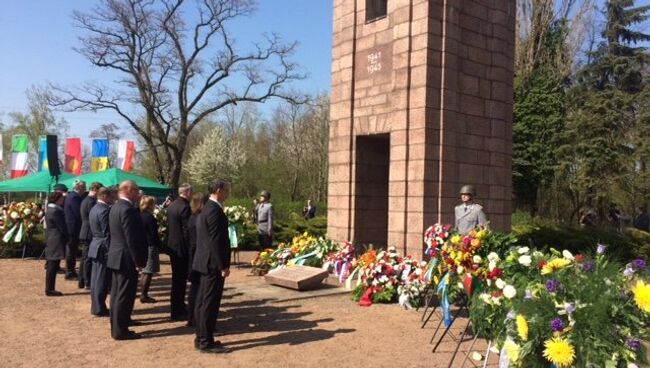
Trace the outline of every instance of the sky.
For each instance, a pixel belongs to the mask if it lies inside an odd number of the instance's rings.
[[[74,10],[89,10],[99,2],[95,0],[2,0],[0,15],[0,121],[8,121],[6,114],[13,111],[26,112],[28,103],[24,92],[34,85],[43,85],[49,82],[64,85],[77,85],[87,81],[110,83],[114,76],[91,66],[89,62],[72,49],[79,45],[77,38],[81,31],[74,26],[71,16]],[[279,34],[286,41],[298,41],[298,47],[293,60],[299,64],[308,77],[294,85],[300,90],[311,93],[330,92],[330,78],[332,31],[332,2],[328,0],[259,0],[257,12],[250,18],[243,19],[233,25],[232,32],[243,47],[253,40],[260,40],[260,34],[273,32]],[[88,133],[101,124],[111,122],[124,126],[119,117],[109,112],[56,113],[70,122],[71,133],[89,143]],[[262,106],[262,111],[268,111],[270,106]],[[128,134],[135,134],[127,128]]]

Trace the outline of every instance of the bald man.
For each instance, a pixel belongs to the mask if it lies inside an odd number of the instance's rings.
[[[145,266],[147,257],[147,245],[139,212],[138,205],[140,196],[137,184],[132,181],[123,181],[119,187],[118,194],[119,198],[112,207],[109,214],[110,244],[107,259],[107,266],[112,272],[110,308],[111,332],[112,338],[116,340],[129,340],[142,337],[127,328],[132,323],[131,316],[136,296],[139,271]]]

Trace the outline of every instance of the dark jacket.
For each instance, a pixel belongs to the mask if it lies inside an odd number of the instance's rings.
[[[114,270],[127,271],[135,271],[135,267],[144,267],[146,263],[148,249],[144,229],[138,209],[125,199],[120,199],[110,208],[109,218],[110,240],[107,262],[107,267]]]
[[[189,242],[188,253],[190,261],[190,270],[196,250],[197,236],[197,228],[196,226],[198,217],[200,213],[193,213],[190,217],[188,222]]]
[[[64,210],[59,206],[52,203],[48,205],[45,215],[46,223],[46,239],[45,256],[46,260],[60,260],[65,258],[65,251],[66,245],[69,239],[65,219]]]
[[[89,214],[92,208],[96,203],[96,198],[87,195],[82,201],[80,205],[81,229],[80,227],[79,239],[87,243],[88,245],[92,238],[92,233],[89,228]]]
[[[141,218],[144,228],[145,235],[147,242],[147,247],[155,247],[160,249],[162,245],[158,233],[158,225],[157,221],[154,216],[150,213],[145,211],[140,213]]]
[[[110,207],[107,203],[97,202],[95,206],[92,207],[89,214],[89,232],[91,235],[92,239],[89,246],[88,253],[89,258],[100,260],[105,262],[108,251],[110,238],[109,223],[109,217]]]
[[[70,191],[67,195],[65,199],[64,206],[65,217],[67,228],[68,233],[71,239],[78,239],[81,228],[82,223],[80,210],[82,199],[81,195],[74,191]]]
[[[197,240],[196,251],[192,265],[193,270],[206,274],[219,272],[230,268],[230,245],[228,229],[228,221],[227,217],[220,206],[216,202],[209,200],[204,207],[197,219]]]
[[[171,252],[175,253],[176,256],[184,258],[189,256],[188,252],[189,244],[189,229],[188,222],[191,215],[191,211],[189,203],[185,198],[179,197],[171,203],[167,209],[168,233],[168,247]]]
[[[306,219],[311,219],[315,217],[316,209],[315,205],[310,207],[304,207],[303,210],[303,217]]]
[[[650,231],[650,217],[647,213],[643,213],[638,215],[634,221],[634,227],[637,229],[645,231]]]

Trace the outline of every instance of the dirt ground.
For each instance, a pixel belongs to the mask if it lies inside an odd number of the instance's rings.
[[[64,292],[64,297],[44,297],[44,270],[42,261],[12,259],[0,260],[0,367],[215,367],[347,367],[371,365],[377,367],[446,367],[455,345],[449,338],[435,355],[429,342],[436,323],[429,323],[425,329],[420,328],[421,313],[402,310],[396,305],[374,305],[368,308],[360,307],[350,300],[349,293],[294,300],[255,295],[254,289],[247,289],[246,285],[261,281],[246,268],[234,268],[227,282],[219,320],[217,324],[218,338],[233,351],[225,355],[202,354],[193,349],[194,331],[181,322],[172,322],[169,317],[170,268],[166,256],[162,256],[161,274],[154,279],[151,295],[159,301],[155,304],[136,303],[133,318],[144,324],[131,328],[145,337],[132,341],[115,341],[111,339],[108,318],[91,317],[88,291],[77,289],[77,283],[64,280],[63,275],[57,275],[57,290]],[[475,349],[485,349],[485,343],[479,340]],[[251,258],[252,254],[242,254],[242,262]],[[468,349],[469,341],[460,346],[462,351]],[[287,289],[278,289],[278,294],[286,295]],[[461,358],[457,358],[455,367],[460,367]],[[476,366],[468,360],[464,367]],[[457,327],[464,326],[464,321],[458,321]]]

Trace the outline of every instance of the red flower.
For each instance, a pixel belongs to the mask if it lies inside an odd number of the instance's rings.
[[[489,273],[487,278],[494,279],[498,278],[502,276],[502,270],[496,267],[491,271]]]
[[[501,297],[503,295],[503,291],[502,290],[498,290],[494,292],[491,295],[496,298]]]
[[[540,260],[538,264],[538,268],[541,269],[545,266],[547,262],[544,260]]]
[[[582,263],[584,260],[584,256],[585,255],[579,254],[574,257],[576,262],[578,263]]]

